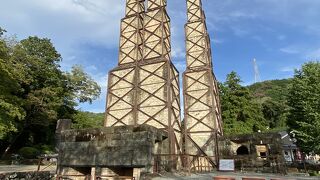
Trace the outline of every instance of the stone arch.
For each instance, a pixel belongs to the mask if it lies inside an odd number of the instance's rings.
[[[249,148],[248,150],[247,146],[243,145],[239,147],[236,152],[238,156],[239,155],[249,155]]]

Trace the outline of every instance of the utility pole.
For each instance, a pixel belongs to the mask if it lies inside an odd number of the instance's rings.
[[[254,83],[261,82],[260,74],[259,71],[256,59],[254,57],[253,61],[254,69],[255,76],[254,74],[255,78]]]

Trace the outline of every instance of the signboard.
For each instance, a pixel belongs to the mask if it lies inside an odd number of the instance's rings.
[[[235,164],[234,159],[220,159],[219,162],[219,171],[235,171]]]

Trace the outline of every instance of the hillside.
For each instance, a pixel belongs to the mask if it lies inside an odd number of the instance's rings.
[[[287,122],[288,108],[287,101],[288,93],[288,89],[291,83],[292,79],[284,79],[280,80],[270,80],[253,84],[248,87],[252,96],[254,97],[254,101],[258,103],[261,107],[265,118],[269,123],[269,127],[272,129],[282,129],[287,127]]]
[[[261,102],[262,101],[263,102],[267,99],[271,99],[277,102],[282,102],[283,104],[286,100],[286,97],[288,92],[288,88],[292,80],[293,79],[282,79],[280,80],[270,80],[253,84],[254,85],[247,86],[254,97],[254,98]]]

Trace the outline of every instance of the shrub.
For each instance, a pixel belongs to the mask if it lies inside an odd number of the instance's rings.
[[[20,156],[21,155],[24,158],[29,159],[33,159],[38,158],[36,157],[40,154],[39,153],[38,149],[31,147],[25,147],[21,148],[18,152]]]
[[[312,176],[320,176],[320,173],[319,175],[316,171],[313,171],[309,172],[309,175]]]
[[[54,152],[54,146],[50,145],[45,145],[40,144],[36,145],[33,147],[39,150],[41,154],[50,154]]]

